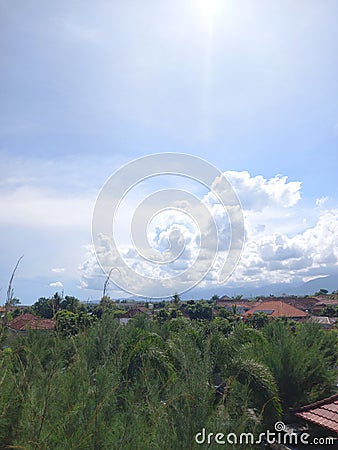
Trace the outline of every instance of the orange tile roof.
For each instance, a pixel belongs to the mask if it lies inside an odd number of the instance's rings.
[[[326,428],[335,432],[338,432],[338,394],[330,397],[309,405],[303,407],[299,409],[295,413],[296,416],[320,426]]]
[[[275,317],[283,317],[298,318],[307,317],[307,313],[286,303],[282,301],[267,301],[263,302],[247,311],[245,315],[253,314],[259,312],[267,312],[268,315]]]
[[[25,313],[17,317],[10,322],[9,321],[8,327],[16,331],[25,331],[29,329],[40,330],[54,330],[55,326],[54,322],[50,319],[43,319],[35,316],[29,313]]]
[[[316,298],[308,297],[288,297],[284,298],[279,298],[275,300],[280,300],[290,305],[302,310],[306,310],[310,309],[318,302]]]

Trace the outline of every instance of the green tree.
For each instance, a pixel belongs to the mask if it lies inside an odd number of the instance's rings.
[[[317,296],[326,295],[328,294],[328,290],[325,289],[321,289],[313,295]]]
[[[254,328],[259,329],[263,328],[268,322],[269,324],[269,317],[266,313],[262,312],[259,312],[245,317],[245,322]]]
[[[321,316],[334,317],[338,317],[338,307],[336,306],[329,305],[325,307],[324,307],[322,311],[320,313]]]
[[[78,315],[70,311],[65,310],[61,310],[56,313],[55,317],[56,323],[56,327],[59,332],[65,335],[75,335],[79,332]]]
[[[212,318],[212,306],[210,305],[206,302],[202,301],[195,302],[197,303],[187,305],[186,310],[189,315],[190,318],[194,320],[198,319],[211,320]]]
[[[303,324],[297,324],[296,328],[291,327],[288,322],[280,321],[272,321],[262,329],[265,338],[264,345],[258,345],[256,357],[260,355],[262,360],[271,370],[278,385],[282,404],[285,412],[290,407],[300,406],[309,403],[332,393],[336,376],[337,354],[337,338],[335,333],[324,331],[316,324],[307,323]]]
[[[50,299],[50,303],[53,313],[53,315],[57,313],[61,308],[62,300],[63,302],[63,298],[57,291]]]
[[[178,294],[176,292],[173,296],[173,300],[172,298],[174,304],[177,305],[179,305],[181,301],[181,300]]]
[[[54,313],[51,303],[49,298],[44,297],[40,297],[32,306],[34,313],[43,318],[47,318],[50,319],[53,317]]]
[[[60,304],[60,308],[63,309],[65,309],[74,313],[75,313],[79,310],[80,306],[80,300],[75,297],[71,296],[65,296],[65,298],[61,300]]]
[[[93,312],[96,317],[101,318],[104,313],[108,313],[112,311],[115,307],[115,302],[108,296],[106,295],[101,298],[99,305],[98,305],[94,308]]]
[[[328,395],[335,383],[337,359],[337,334],[309,324],[298,324],[292,329],[289,322],[279,321],[270,322],[258,330],[243,323],[219,317],[213,320],[189,320],[182,317],[160,321],[139,315],[123,327],[114,319],[114,308],[105,312],[100,319],[92,323],[85,311],[73,312],[62,309],[56,315],[59,332],[43,333],[32,330],[27,335],[14,337],[9,348],[0,350],[0,442],[9,448],[47,448],[56,449],[69,448],[85,450],[156,449],[162,448],[169,450],[202,448],[195,441],[195,436],[203,427],[228,433],[254,432],[256,436],[281,416],[280,396],[286,413],[287,408]],[[228,445],[227,450],[246,450],[248,445]],[[219,445],[209,444],[208,449],[217,450]]]

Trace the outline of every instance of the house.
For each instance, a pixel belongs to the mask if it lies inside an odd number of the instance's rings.
[[[220,302],[230,301],[232,300],[229,296],[225,295],[223,296],[218,299],[217,299],[215,303],[218,304]]]
[[[320,314],[323,309],[330,306],[335,307],[337,307],[338,305],[338,300],[326,299],[324,298],[319,301],[313,306],[312,310],[314,314]]]
[[[296,320],[302,320],[309,316],[306,312],[292,306],[282,301],[278,300],[279,301],[266,301],[258,304],[244,313],[244,316],[252,315],[253,314],[262,312],[272,317],[285,317]]]
[[[312,316],[309,318],[309,322],[319,324],[322,328],[326,329],[330,329],[334,327],[335,324],[338,320],[338,318],[334,318],[323,316]]]
[[[317,299],[313,297],[287,297],[283,298],[277,298],[273,300],[280,300],[294,307],[302,310],[307,312],[312,311],[312,309],[316,303],[319,303]]]
[[[338,394],[337,394],[330,397],[308,405],[298,409],[294,411],[295,416],[303,419],[316,425],[337,433],[338,433]]]
[[[147,308],[143,306],[134,307],[129,309],[122,314],[118,319],[118,320],[121,325],[125,325],[133,318],[137,315],[142,314],[151,315],[152,311]]]
[[[144,314],[151,315],[152,313],[152,311],[147,308],[143,306],[137,306],[139,307],[134,307],[129,309],[121,315],[121,318],[132,318],[139,314]]]
[[[26,333],[29,329],[33,330],[46,331],[52,331],[56,328],[53,320],[40,318],[30,313],[25,313],[15,318],[11,321],[7,325],[10,331],[17,333]]]

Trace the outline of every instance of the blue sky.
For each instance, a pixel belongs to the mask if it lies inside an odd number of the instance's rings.
[[[280,249],[303,249],[302,272],[288,271],[296,281],[337,272],[337,255],[333,250],[323,255],[320,234],[333,248],[337,243],[338,51],[337,27],[338,7],[337,1],[257,1],[185,0],[165,2],[153,1],[61,1],[57,2],[0,0],[0,34],[1,70],[0,135],[1,195],[0,304],[3,300],[12,268],[20,255],[25,255],[17,275],[14,292],[25,304],[62,289],[83,299],[99,297],[102,280],[94,269],[90,246],[91,215],[96,196],[106,179],[122,164],[144,155],[166,151],[187,153],[205,158],[223,172],[235,172],[243,175],[233,176],[243,204],[253,205],[262,191],[276,202],[261,210],[247,206],[248,228],[251,266],[239,270],[236,282],[250,283],[249,274],[259,267],[266,276],[271,275],[271,255],[262,249],[269,248],[282,258]],[[268,181],[278,175],[288,177],[286,183],[300,183],[295,192],[295,185],[287,184],[288,193],[294,196],[294,204],[281,204]],[[277,268],[269,281],[284,281],[287,275]],[[93,285],[83,283],[83,275],[91,266]],[[253,236],[255,227],[262,230],[262,235]],[[285,267],[295,267],[288,260],[283,259]],[[292,263],[302,263],[299,256]]]

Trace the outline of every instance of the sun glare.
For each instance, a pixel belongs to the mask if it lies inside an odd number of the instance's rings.
[[[207,22],[211,22],[216,14],[218,10],[219,6],[219,0],[195,0],[194,2],[196,5],[196,7],[204,17]]]

